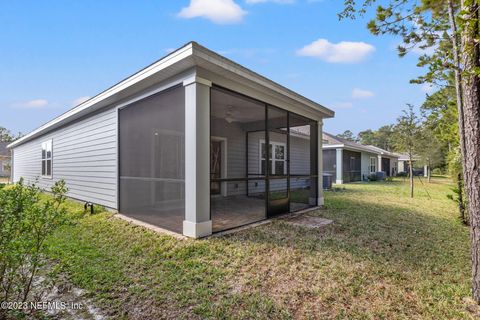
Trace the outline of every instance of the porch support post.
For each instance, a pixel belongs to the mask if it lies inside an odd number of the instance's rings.
[[[211,82],[195,76],[183,82],[185,89],[185,219],[183,222],[183,235],[195,238],[205,237],[212,234],[212,222],[210,216],[210,179],[209,175],[210,169],[210,92]]]
[[[428,171],[429,169],[427,164],[425,164],[424,167],[424,177],[428,177]]]
[[[341,148],[337,148],[336,151],[336,184],[343,184],[343,149]]]
[[[323,121],[321,120],[317,122],[317,176],[318,174],[317,183],[317,206],[323,206],[324,204],[323,178]]]
[[[378,155],[378,170],[379,172],[383,171],[382,168],[382,156],[380,155]]]

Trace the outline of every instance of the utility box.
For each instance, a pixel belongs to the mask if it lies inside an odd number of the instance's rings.
[[[332,174],[324,173],[323,174],[323,189],[326,190],[331,190],[332,188]]]

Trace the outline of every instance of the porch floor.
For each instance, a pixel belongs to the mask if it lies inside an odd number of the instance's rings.
[[[232,196],[230,197],[212,197],[211,202],[212,231],[217,232],[238,227],[263,220],[267,218],[265,207],[266,206],[265,199],[256,197],[238,196]],[[291,212],[301,210],[310,207],[304,203],[290,202]]]
[[[257,197],[237,196],[232,196],[228,197],[211,197],[211,204],[212,232],[217,232],[238,227],[263,220],[267,218],[265,207],[265,199]],[[150,207],[146,208],[136,208],[130,212],[121,212],[126,216],[181,234],[183,233],[183,223],[184,217],[183,210],[167,209],[159,207]],[[296,211],[310,207],[303,203],[291,202],[291,211]]]
[[[265,200],[260,198],[241,196],[233,196],[229,197],[211,197],[211,209],[212,231],[216,232],[237,227],[262,220],[266,219]]]

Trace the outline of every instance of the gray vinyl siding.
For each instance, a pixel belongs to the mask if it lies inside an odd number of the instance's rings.
[[[68,196],[83,201],[88,201],[111,208],[117,209],[117,117],[116,108],[111,108],[107,110],[76,122],[14,148],[14,159],[13,178],[16,183],[22,177],[29,183],[38,182],[39,187],[49,190],[56,180],[64,179],[68,188]],[[52,178],[41,177],[41,143],[52,139],[53,158],[52,165]]]
[[[372,157],[376,159],[376,171],[379,171],[378,164],[378,155],[373,153],[370,153],[362,152],[361,168],[362,178],[363,179],[367,178],[370,174],[370,158]]]
[[[215,137],[226,138],[227,144],[227,178],[237,178],[242,179],[246,177],[246,161],[245,157],[246,143],[246,134],[240,123],[228,123],[222,119],[211,119],[216,122],[212,125],[212,129],[217,128],[218,131],[212,130],[211,135]],[[291,174],[310,174],[310,143],[309,139],[302,138],[291,136],[290,140],[291,144]],[[261,172],[260,167],[260,140],[265,140],[265,136],[264,132],[254,132],[249,133],[248,168],[249,174],[258,174]],[[227,183],[227,195],[242,195],[246,194],[246,183],[242,181]],[[263,180],[249,182],[249,190],[250,194],[265,192],[265,186]],[[284,180],[272,180],[270,184],[272,191],[286,189],[286,179]],[[291,188],[302,188],[307,186],[306,178],[291,178]],[[286,143],[286,136],[271,132],[270,135],[270,142],[281,142]]]

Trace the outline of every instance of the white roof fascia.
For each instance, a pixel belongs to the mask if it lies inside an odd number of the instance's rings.
[[[189,43],[154,63],[122,81],[81,104],[50,121],[26,135],[19,139],[8,145],[7,148],[11,148],[31,139],[33,137],[41,133],[54,125],[66,120],[74,115],[79,113],[93,106],[103,100],[139,82],[189,56],[192,55],[192,43]]]
[[[115,95],[139,83],[169,67],[189,57],[193,57],[192,63],[192,67],[196,67],[198,59],[206,61],[226,71],[232,72],[250,81],[256,85],[289,98],[316,111],[321,113],[324,117],[334,117],[333,111],[288,89],[222,56],[194,42],[191,42],[180,48],[154,63],[111,87],[43,125],[17,140],[8,145],[7,148],[12,148],[43,134],[59,126],[63,125],[95,110],[102,107],[101,102],[106,103],[106,99],[110,98],[115,99]]]

